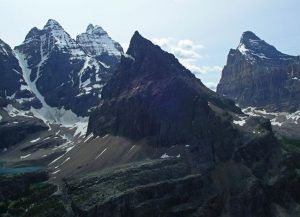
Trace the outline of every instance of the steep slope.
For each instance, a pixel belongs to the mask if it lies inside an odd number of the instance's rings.
[[[38,107],[41,105],[31,92],[26,88],[26,84],[23,78],[22,71],[18,61],[9,45],[8,45],[0,39],[0,89],[1,107],[13,102],[17,100],[21,104],[26,107],[29,103],[31,106]]]
[[[17,59],[14,54],[13,50],[4,42],[0,39],[0,148],[1,152],[6,151],[12,146],[16,144],[31,135],[48,129],[44,123],[36,118],[27,118],[29,117],[16,118],[14,112],[18,110],[16,108],[23,110],[27,110],[30,108],[37,109],[41,107],[40,101],[28,89],[24,80],[22,70]]]
[[[233,119],[241,119],[243,115],[239,109],[231,101],[219,96],[207,88],[189,71],[182,66],[174,56],[162,50],[136,32],[132,38],[126,57],[122,58],[120,66],[112,78],[103,89],[102,97],[103,101],[100,106],[91,114],[88,129],[88,134],[93,133],[94,136],[104,136],[108,134],[125,137],[137,142],[142,140],[154,147],[160,148],[178,145],[193,147],[192,161],[194,166],[206,168],[211,166],[218,162],[231,159],[236,155],[235,150],[244,143],[244,135],[237,130],[235,124],[232,123]],[[264,132],[258,137],[263,137],[270,142],[270,149],[276,142],[273,138],[267,123],[266,122],[262,127]],[[255,125],[263,125],[249,120],[249,130],[251,135]]]
[[[22,79],[21,69],[20,68],[17,59],[14,57],[13,52],[9,46],[4,42],[0,39],[0,63],[1,73],[0,86],[1,90],[0,91],[0,95],[2,98],[6,98],[13,95],[15,93],[20,90],[22,81],[24,83]]]
[[[295,172],[299,166],[281,165],[282,154],[279,145],[272,132],[270,121],[262,118],[254,118],[244,115],[232,102],[221,97],[210,91],[189,71],[179,64],[175,57],[156,46],[136,32],[131,41],[126,57],[122,58],[119,68],[103,90],[102,103],[91,115],[89,122],[88,135],[84,141],[54,163],[51,176],[53,181],[65,180],[64,185],[74,213],[83,216],[118,216],[122,217],[149,216],[187,216],[210,216],[255,217],[262,216],[271,217],[283,212],[299,214],[299,199],[290,186],[299,186],[299,176]],[[277,194],[285,195],[285,201],[280,200]]]
[[[91,116],[91,120],[89,124],[89,131],[97,135],[103,136],[108,133],[115,135],[119,135],[126,136],[132,139],[137,139],[147,138],[152,143],[159,146],[167,146],[174,145],[178,143],[191,144],[198,143],[203,138],[214,137],[214,131],[203,130],[218,125],[220,128],[226,129],[210,107],[209,104],[218,106],[222,111],[223,107],[229,110],[238,112],[239,110],[230,100],[226,101],[211,92],[190,72],[181,65],[174,56],[163,51],[157,46],[155,46],[149,41],[141,37],[137,32],[132,38],[127,54],[129,57],[122,59],[122,62],[115,74],[105,87],[102,94],[103,104]]]
[[[91,56],[96,58],[99,62],[100,61],[109,67],[109,71],[112,73],[116,68],[120,61],[121,57],[123,53],[123,50],[120,44],[111,39],[107,32],[105,31],[99,26],[90,24],[87,28],[85,33],[83,33],[77,36],[76,40],[78,44],[82,47],[87,54]]]
[[[78,115],[85,116],[91,108],[97,105],[103,83],[102,76],[105,77],[106,69],[101,63],[86,54],[82,49],[59,24],[59,23],[53,20],[49,20],[42,30],[34,28],[27,34],[24,43],[14,48],[20,62],[23,67],[24,77],[28,86],[45,106],[56,107],[60,109],[71,110]]]
[[[0,149],[5,151],[0,152],[1,158],[5,164],[12,166],[17,164],[28,165],[33,163],[47,165],[70,150],[82,140],[87,128],[88,115],[92,109],[98,105],[101,94],[102,87],[111,76],[123,52],[119,44],[115,42],[99,27],[90,25],[85,36],[81,37],[87,41],[82,40],[80,45],[69,35],[57,21],[50,19],[42,29],[33,28],[27,35],[23,43],[12,50],[8,45],[1,41],[0,45],[0,76],[1,80],[0,93],[0,132],[1,142]],[[89,42],[94,46],[89,48]]]
[[[222,76],[217,88],[217,92],[236,101],[241,107],[247,107],[249,106],[263,108],[269,111],[281,111],[294,112],[300,108],[300,88],[299,84],[300,80],[299,62],[299,58],[281,53],[274,47],[264,41],[251,32],[244,32],[239,45],[235,50],[230,50],[227,61],[227,63],[222,72]]]

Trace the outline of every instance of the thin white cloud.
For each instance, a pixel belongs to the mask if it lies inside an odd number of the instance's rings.
[[[209,56],[203,53],[204,45],[196,43],[191,40],[187,39],[181,40],[177,40],[173,38],[156,38],[152,40],[152,41],[166,51],[174,54],[182,64],[190,70],[195,74],[204,74],[212,72],[221,72],[222,68],[219,66],[200,66],[198,65],[198,61]]]

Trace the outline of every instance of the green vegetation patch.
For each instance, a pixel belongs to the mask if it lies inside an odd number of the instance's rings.
[[[288,151],[299,152],[300,154],[300,140],[296,139],[289,138],[285,137],[284,136],[281,140],[283,144],[283,147]]]
[[[57,190],[57,186],[53,184],[46,182],[48,178],[46,172],[37,172],[39,173],[34,173],[4,176],[0,176],[0,216],[21,217],[45,217],[66,216],[67,213],[60,195],[54,195]]]

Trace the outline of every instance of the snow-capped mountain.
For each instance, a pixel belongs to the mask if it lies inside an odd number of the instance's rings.
[[[259,107],[271,111],[279,111],[294,112],[300,109],[300,68],[299,57],[284,54],[251,32],[247,31],[242,34],[239,46],[235,49],[231,49],[228,56],[227,63],[222,72],[222,76],[217,88],[217,92],[234,100],[242,107]]]
[[[82,47],[87,54],[95,58],[103,63],[107,66],[111,68],[111,70],[114,70],[120,61],[122,54],[124,53],[123,49],[120,44],[111,39],[111,38],[103,28],[97,25],[95,26],[91,24],[87,26],[87,28],[85,33],[83,33],[77,36],[76,40],[78,44]]]
[[[29,31],[23,43],[12,50],[7,44],[0,40],[0,152],[3,158],[16,161],[31,160],[36,160],[50,163],[60,155],[71,150],[76,142],[81,141],[87,129],[88,113],[99,103],[102,87],[110,77],[112,73],[112,69],[116,64],[102,63],[106,61],[99,56],[95,56],[88,52],[69,35],[57,21],[50,19],[42,29],[34,28]],[[99,50],[101,46],[110,47],[110,42],[97,45]]]
[[[57,137],[61,137],[60,145],[67,141],[67,145],[63,145],[63,150],[68,148],[73,142],[68,141],[85,135],[87,126],[88,116],[91,110],[99,104],[103,86],[113,73],[112,68],[116,67],[119,62],[114,62],[113,64],[105,63],[106,57],[100,54],[101,46],[103,46],[103,52],[120,57],[122,53],[122,48],[107,35],[102,37],[102,43],[97,45],[97,55],[90,50],[86,50],[73,39],[63,28],[57,21],[50,19],[42,29],[32,28],[25,38],[24,42],[13,50],[4,42],[0,40],[0,133],[2,146],[6,149],[17,144],[26,145],[23,141],[33,133],[43,131],[41,138],[46,138],[54,133]],[[113,43],[120,52],[108,49]],[[95,27],[93,31],[97,36],[100,27]],[[67,140],[65,135],[66,131],[69,135]],[[43,132],[48,129],[47,133]]]
[[[76,114],[86,116],[90,109],[98,104],[102,87],[108,75],[108,67],[103,64],[98,60],[86,53],[83,49],[62,27],[56,20],[49,20],[42,30],[33,27],[26,37],[24,42],[15,48],[15,52],[23,69],[24,78],[29,89],[37,96],[44,106],[55,107],[61,109],[70,110]]]

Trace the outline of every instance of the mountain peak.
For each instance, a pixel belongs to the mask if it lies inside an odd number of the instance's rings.
[[[129,43],[142,42],[148,42],[152,43],[152,42],[143,37],[138,31],[135,31],[131,39],[131,42]]]
[[[264,47],[268,46],[268,47],[272,46],[268,44],[257,36],[256,34],[250,31],[244,31],[242,35],[240,41],[240,45],[239,43],[238,49],[244,54],[246,50],[251,50],[255,49],[261,45],[265,46]]]
[[[7,44],[2,40],[0,38],[0,53],[1,53],[5,55],[9,55],[10,52],[11,54],[11,49],[8,44]]]
[[[241,39],[241,43],[251,40],[261,40],[256,34],[250,31],[247,31],[243,32]]]
[[[134,57],[139,53],[143,52],[158,46],[154,45],[151,41],[145,38],[137,31],[136,30],[130,41],[130,44],[127,53],[128,54]]]
[[[237,48],[243,55],[247,57],[247,59],[251,61],[252,63],[258,60],[271,61],[275,60],[275,61],[279,60],[280,62],[283,61],[289,60],[292,56],[287,55],[282,53],[279,51],[273,46],[269,44],[260,38],[254,33],[250,31],[245,31],[242,35],[239,46]]]
[[[107,32],[105,31],[104,30],[101,26],[97,25],[94,26],[93,24],[89,24],[86,30],[86,33],[89,34],[105,35],[107,35]]]
[[[136,30],[134,33],[133,37],[132,38],[136,37],[140,37],[143,38],[140,33]]]
[[[62,27],[57,21],[53,19],[49,19],[44,27],[44,29],[49,29],[47,28],[56,29],[62,29]]]
[[[119,61],[123,52],[123,50],[120,44],[111,39],[107,32],[100,26],[98,25],[89,24],[87,27],[86,32],[83,33],[77,36],[76,40],[79,45],[85,50],[85,52],[94,57],[98,58],[100,61],[108,66],[116,65]]]

